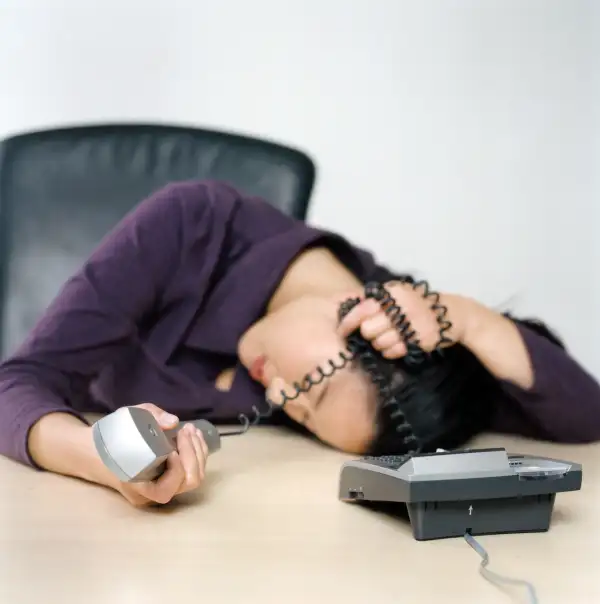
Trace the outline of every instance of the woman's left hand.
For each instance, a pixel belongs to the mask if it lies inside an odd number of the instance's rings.
[[[411,331],[415,332],[414,339],[418,340],[419,347],[424,351],[432,352],[440,344],[440,331],[447,322],[451,325],[443,334],[449,341],[442,346],[449,346],[463,339],[475,302],[469,299],[449,294],[441,294],[437,304],[447,308],[447,313],[438,321],[441,310],[432,308],[436,302],[435,296],[423,297],[425,292],[422,286],[416,289],[410,284],[392,280],[384,285],[410,323]],[[365,297],[362,291],[358,296],[362,300],[348,313],[340,323],[338,331],[344,338],[359,328],[362,336],[369,341],[385,358],[392,359],[404,356],[407,352],[407,348],[398,331],[375,299]]]

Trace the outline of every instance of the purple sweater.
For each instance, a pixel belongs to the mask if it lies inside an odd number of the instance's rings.
[[[142,202],[105,237],[79,271],[67,282],[16,353],[0,365],[0,454],[34,466],[27,449],[28,430],[45,414],[58,411],[69,412],[83,419],[82,412],[109,412],[123,406],[149,401],[185,419],[203,417],[216,422],[234,420],[240,412],[248,412],[265,397],[263,388],[251,379],[236,357],[237,341],[246,329],[259,318],[292,259],[308,245],[327,245],[363,282],[373,277],[380,268],[370,253],[357,248],[338,235],[313,228],[280,212],[263,200],[243,197],[227,185],[208,182],[174,183]],[[535,368],[535,385],[529,392],[503,383],[506,396],[493,420],[494,430],[566,442],[600,441],[600,386],[565,351],[524,327],[519,327]],[[230,367],[236,367],[233,385],[229,392],[218,391],[214,385],[217,374]]]

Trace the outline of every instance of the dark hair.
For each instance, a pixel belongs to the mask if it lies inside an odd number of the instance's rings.
[[[349,343],[355,350],[355,357],[380,391],[376,419],[376,435],[370,446],[369,455],[397,455],[411,452],[416,443],[421,452],[431,452],[438,448],[451,449],[461,447],[474,436],[490,428],[502,385],[466,347],[458,343],[443,350],[440,354],[435,353],[427,360],[418,366],[410,365],[403,359],[392,361],[385,359],[367,342],[356,333],[350,336]],[[560,347],[564,347],[561,341],[540,321],[528,319],[516,319],[506,312],[508,318],[531,329]],[[410,275],[397,276],[383,273],[378,280],[382,283],[397,279],[415,283]]]

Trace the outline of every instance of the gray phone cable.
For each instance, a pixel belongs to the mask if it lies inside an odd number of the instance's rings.
[[[486,550],[470,533],[466,532],[463,537],[471,547],[481,556],[482,560],[480,566],[480,574],[488,581],[495,584],[507,584],[523,586],[527,588],[531,604],[539,604],[535,588],[532,583],[524,580],[507,577],[494,572],[487,568],[490,560]]]

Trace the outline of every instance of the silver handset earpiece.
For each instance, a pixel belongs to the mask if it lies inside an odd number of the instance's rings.
[[[191,423],[202,432],[210,454],[219,450],[221,446],[221,437],[216,427],[205,419],[180,423],[175,429],[163,431],[154,417],[149,411],[138,407],[123,407],[97,421],[92,427],[93,438],[97,452],[105,466],[123,482],[140,482],[154,480],[164,471],[167,457],[175,449],[174,440],[177,434],[187,423]]]

